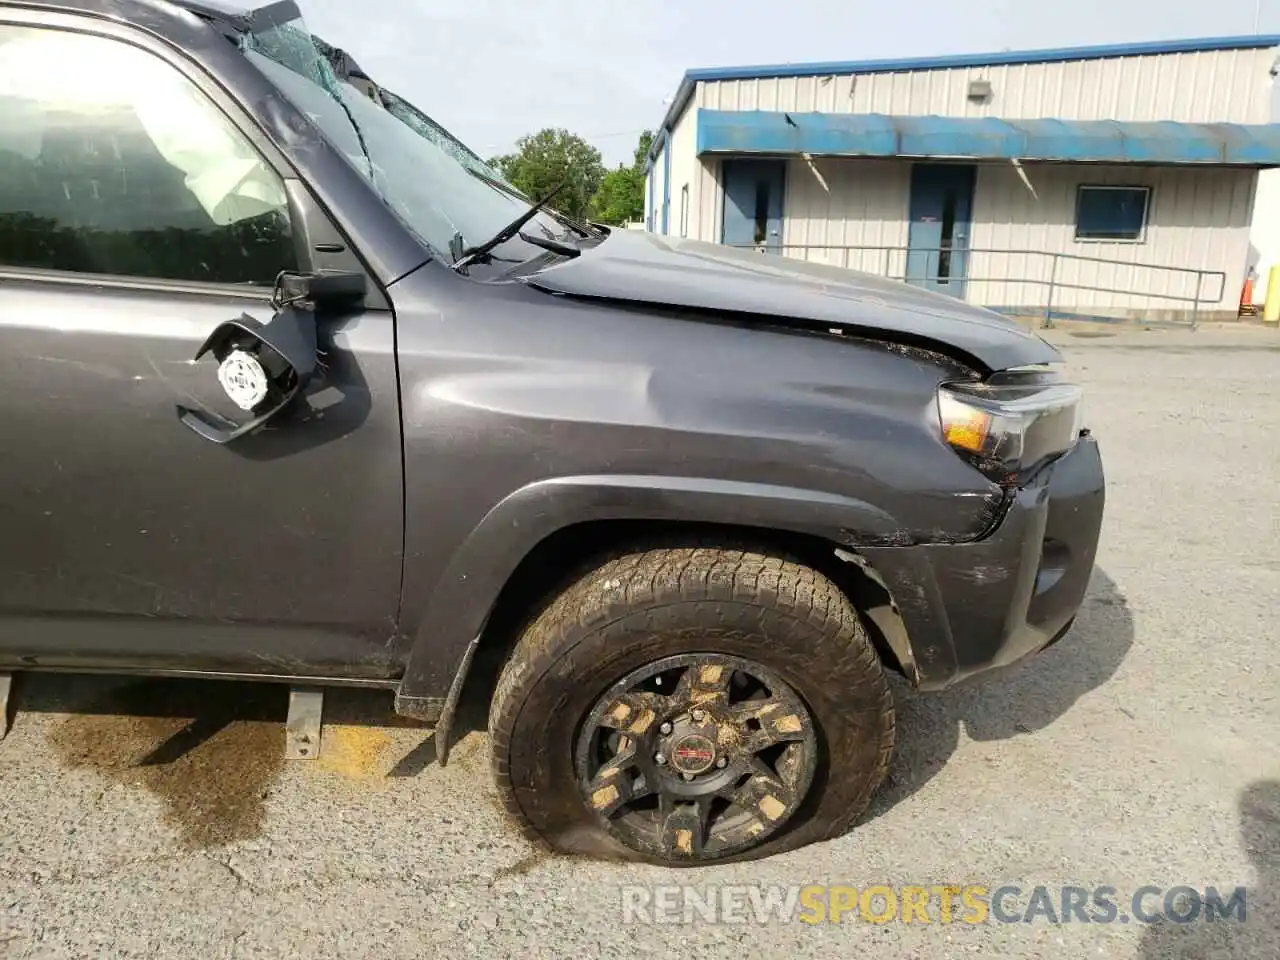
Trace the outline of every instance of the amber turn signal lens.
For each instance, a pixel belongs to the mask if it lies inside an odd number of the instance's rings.
[[[995,413],[985,409],[977,404],[961,399],[951,392],[944,390],[939,393],[939,411],[943,436],[947,443],[958,450],[981,456],[988,455],[996,438],[993,434],[997,419]]]
[[[990,414],[976,410],[966,410],[964,416],[950,421],[944,425],[944,437],[950,445],[978,454],[984,453],[989,436],[993,418]]]
[[[1070,450],[1077,437],[1081,394],[1079,386],[1058,381],[1039,381],[1024,382],[1010,376],[996,375],[993,382],[944,383],[939,386],[937,397],[938,412],[942,436],[949,446],[990,478],[1005,482],[1023,469],[1033,468]]]

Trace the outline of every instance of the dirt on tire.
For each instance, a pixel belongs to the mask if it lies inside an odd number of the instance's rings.
[[[645,663],[681,653],[721,653],[755,660],[777,672],[805,701],[818,725],[819,767],[807,796],[783,829],[757,846],[713,862],[756,859],[842,834],[860,817],[886,774],[894,746],[895,718],[892,696],[882,666],[858,614],[844,593],[827,577],[787,557],[714,545],[640,549],[613,557],[566,588],[525,628],[499,678],[490,709],[491,763],[504,808],[529,836],[563,853],[677,865],[700,865],[709,860],[675,861],[624,846],[596,818],[580,792],[573,761],[573,740],[592,703],[615,681]]]

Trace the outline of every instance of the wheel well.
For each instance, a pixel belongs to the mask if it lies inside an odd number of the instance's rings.
[[[607,556],[631,549],[691,544],[729,545],[789,556],[825,575],[839,587],[860,615],[883,665],[913,681],[914,664],[897,606],[885,586],[853,550],[815,536],[781,530],[722,524],[617,520],[577,523],[551,534],[529,552],[509,578],[491,609],[466,685],[464,701],[489,703],[498,674],[520,634],[564,588],[604,561]],[[893,632],[899,647],[905,647],[906,661],[895,651],[887,633]],[[860,561],[851,563],[837,555],[837,550]]]

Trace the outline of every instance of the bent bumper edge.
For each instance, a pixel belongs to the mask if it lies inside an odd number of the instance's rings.
[[[983,541],[967,544],[865,549],[864,556],[878,571],[897,602],[919,667],[921,689],[939,689],[984,670],[1007,665],[1053,643],[1069,629],[1085,597],[1099,541],[1105,498],[1105,479],[1097,442],[1086,433],[1069,454],[1051,466],[1029,486],[1018,490],[999,527]]]

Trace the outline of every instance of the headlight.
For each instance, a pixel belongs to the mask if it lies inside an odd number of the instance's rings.
[[[938,409],[943,438],[952,448],[997,482],[1013,482],[1072,449],[1080,433],[1082,390],[1078,385],[1061,381],[1055,369],[1044,367],[999,372],[985,381],[944,383],[938,389]]]

